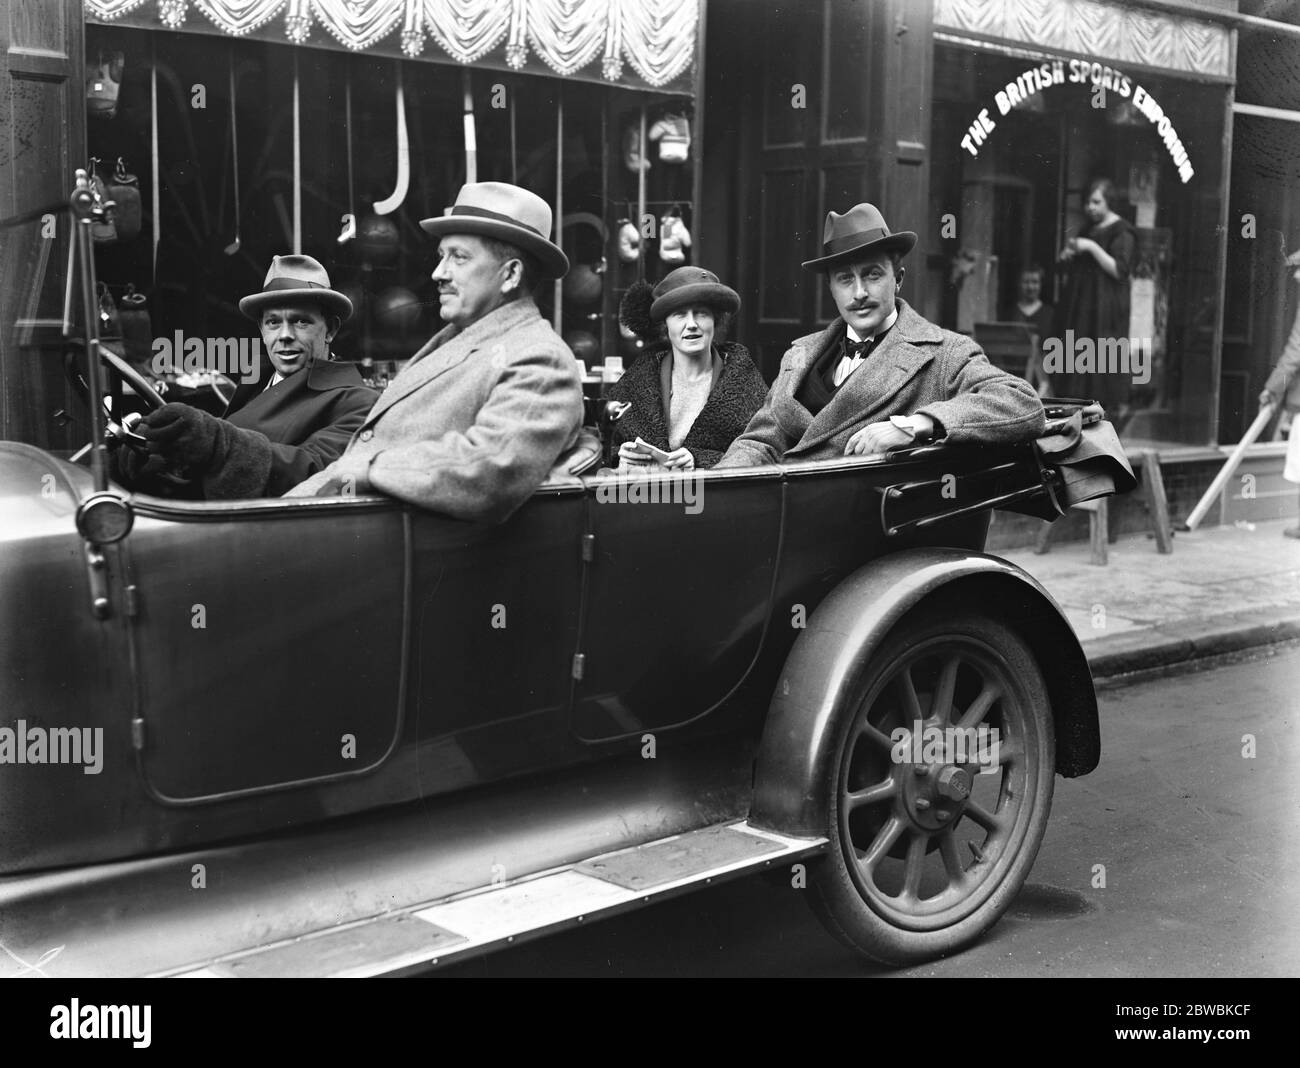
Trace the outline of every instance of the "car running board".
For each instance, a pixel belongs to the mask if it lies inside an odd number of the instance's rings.
[[[180,977],[373,977],[409,974],[444,965],[621,912],[694,888],[821,852],[828,840],[790,837],[754,828],[744,820],[720,824],[589,858],[583,861],[485,888],[211,961],[202,967],[159,973]]]

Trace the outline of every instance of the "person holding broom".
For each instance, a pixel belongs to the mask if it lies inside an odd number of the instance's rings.
[[[1300,411],[1300,377],[1296,374],[1300,366],[1300,310],[1282,352],[1259,397],[1261,407],[1283,405],[1288,412],[1294,414]],[[1300,428],[1293,424],[1289,437],[1283,473],[1283,479],[1300,485]],[[1293,279],[1300,282],[1300,250],[1289,256],[1284,263],[1293,270]],[[1284,536],[1300,540],[1300,524],[1283,529]]]

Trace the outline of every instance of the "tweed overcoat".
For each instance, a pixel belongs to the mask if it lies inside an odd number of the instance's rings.
[[[339,460],[286,495],[301,496],[378,492],[457,518],[500,523],[520,506],[546,478],[559,457],[577,442],[582,419],[581,378],[573,354],[540,314],[532,299],[524,296],[498,308],[463,329],[450,324],[428,341],[390,383]]]
[[[945,330],[925,320],[900,298],[897,321],[876,350],[845,381],[828,404],[815,417],[795,398],[806,375],[828,348],[839,344],[847,327],[838,317],[823,331],[797,339],[783,357],[778,375],[763,405],[717,466],[732,467],[777,463],[784,460],[840,458],[851,435],[869,424],[887,420],[890,415],[926,414],[936,421],[936,433],[949,443],[999,443],[1033,439],[1043,432],[1045,421],[1043,406],[1030,383],[995,368],[971,338]]]

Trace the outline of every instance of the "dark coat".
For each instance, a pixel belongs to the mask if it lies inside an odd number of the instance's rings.
[[[751,360],[745,347],[735,342],[725,342],[715,347],[722,357],[722,371],[716,376],[707,400],[681,444],[694,456],[696,468],[707,468],[715,465],[762,404],[767,393],[767,384]],[[609,399],[632,402],[632,407],[614,426],[614,446],[640,438],[659,448],[670,451],[668,440],[669,426],[662,383],[665,359],[672,349],[664,346],[643,352],[609,392]]]
[[[1055,333],[1063,338],[1065,329],[1072,329],[1077,337],[1097,338],[1128,338],[1130,323],[1131,287],[1130,274],[1138,252],[1135,228],[1121,217],[1104,226],[1093,225],[1082,235],[1094,241],[1114,259],[1118,277],[1113,279],[1104,271],[1090,253],[1079,252],[1066,264],[1067,278],[1063,297],[1056,310]]]
[[[207,499],[279,496],[340,456],[380,395],[364,385],[358,369],[351,362],[315,361],[305,370],[292,375],[268,389],[242,387],[235,394],[225,420],[240,431],[226,451],[224,462],[204,475],[204,489]]]
[[[815,416],[796,399],[803,381],[829,347],[839,345],[847,327],[839,317],[823,331],[797,339],[783,357],[778,378],[743,434],[733,444],[718,466],[731,467],[778,463],[785,459],[841,458],[850,436],[868,424],[887,420],[890,415],[928,414],[936,423],[936,431],[950,444],[1030,441],[1042,433],[1046,416],[1036,392],[1027,382],[993,367],[973,339],[942,329],[926,320],[900,299],[898,320],[871,356],[845,380],[830,402]]]
[[[1129,338],[1131,295],[1131,271],[1137,256],[1137,239],[1135,229],[1122,217],[1104,226],[1093,226],[1083,235],[1093,240],[1114,259],[1119,278],[1110,278],[1090,253],[1079,252],[1068,263],[1066,285],[1055,315],[1053,336],[1065,340],[1067,330],[1072,330],[1075,338],[1102,339]],[[1130,375],[1102,372],[1051,375],[1053,393],[1058,396],[1094,398],[1115,415],[1129,401],[1132,383]]]

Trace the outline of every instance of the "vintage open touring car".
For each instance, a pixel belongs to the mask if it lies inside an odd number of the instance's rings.
[[[89,465],[18,443],[0,443],[0,975],[368,975],[412,973],[750,871],[805,865],[808,899],[836,937],[875,960],[897,965],[959,950],[994,925],[1024,882],[1046,829],[1055,775],[1082,776],[1097,765],[1101,749],[1093,684],[1082,651],[1054,600],[1023,571],[982,551],[992,508],[1017,508],[1052,519],[1072,501],[1129,488],[1133,479],[1109,425],[1076,403],[1052,404],[1049,439],[999,450],[926,446],[879,457],[659,476],[655,505],[609,494],[595,448],[582,449],[505,524],[481,527],[375,497],[207,502],[132,495],[106,480],[102,446],[135,447],[103,402],[127,383],[149,404],[163,403],[148,382],[97,344],[87,224],[96,209],[84,182],[72,198],[80,229],[83,373],[93,414]],[[962,753],[921,738],[994,738]]]

